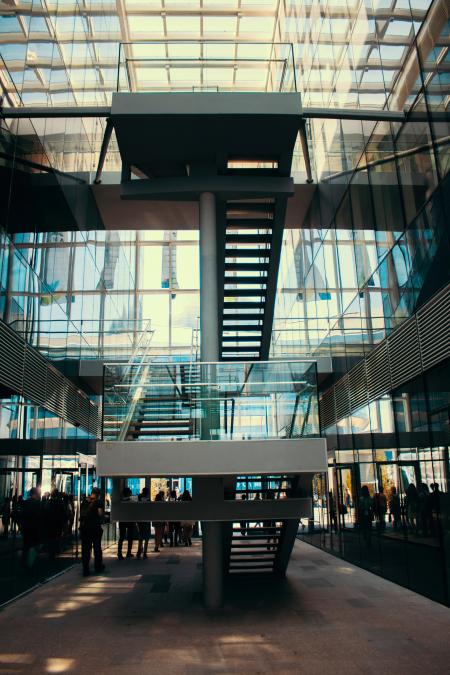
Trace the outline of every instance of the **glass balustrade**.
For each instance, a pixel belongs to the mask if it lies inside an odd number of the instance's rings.
[[[136,441],[163,440],[244,440],[309,437],[319,435],[316,364],[312,361],[283,361],[224,363],[205,363],[186,361],[161,361],[138,359],[128,364],[108,364],[105,377],[104,440]]]

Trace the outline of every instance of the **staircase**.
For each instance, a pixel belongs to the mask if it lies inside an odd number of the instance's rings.
[[[228,200],[225,205],[225,253],[223,287],[223,308],[221,326],[221,359],[229,361],[257,360],[267,358],[269,341],[267,337],[267,330],[271,330],[275,295],[273,280],[277,278],[280,252],[282,226],[276,217],[277,209],[274,197],[258,200],[238,201]]]
[[[241,527],[239,523],[233,523],[228,571],[230,575],[255,573],[260,574],[275,573],[275,568],[277,553],[282,532],[282,525],[271,522],[271,524],[262,524],[252,527]]]
[[[273,475],[267,476],[254,475],[238,477],[234,493],[235,499],[240,499],[241,494],[250,494],[257,495],[262,499],[271,498],[273,506],[273,515],[271,520],[255,522],[234,522],[228,534],[229,540],[228,558],[226,568],[230,576],[243,575],[255,575],[268,574],[278,576],[284,576],[297,533],[299,520],[278,521],[276,516],[277,512],[277,501],[275,495],[286,497],[292,492],[297,495],[297,478],[287,475]]]
[[[136,405],[135,415],[130,423],[126,440],[154,440],[171,438],[175,440],[183,440],[192,436],[193,426],[189,410],[183,409],[182,403],[178,397],[174,396],[163,397],[150,395],[148,390]]]

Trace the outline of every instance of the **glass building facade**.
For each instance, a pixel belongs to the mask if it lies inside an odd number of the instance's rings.
[[[304,108],[337,112],[335,117],[309,117],[307,130],[314,182],[299,206],[289,207],[282,245],[270,359],[310,359],[329,364],[319,369],[319,398],[336,389],[350,371],[367,358],[450,283],[449,110],[450,69],[448,4],[443,0],[188,0],[62,1],[33,0],[2,5],[0,16],[0,83],[3,111],[14,107],[109,106],[114,91],[300,91]],[[69,378],[74,360],[98,360],[111,365],[128,363],[145,335],[150,358],[199,359],[199,234],[181,211],[155,224],[120,222],[116,229],[104,229],[102,205],[91,189],[105,127],[104,117],[40,117],[12,119],[1,117],[0,152],[0,319]],[[449,354],[443,350],[441,361],[382,393],[332,416],[321,414],[321,431],[328,443],[329,472],[314,479],[314,521],[304,522],[299,534],[312,543],[444,603],[450,604],[450,464]],[[93,434],[35,401],[1,387],[0,499],[24,496],[38,483],[45,492],[55,486],[79,500],[96,478],[92,452]],[[103,170],[103,188],[119,184],[121,163],[114,132]],[[305,188],[306,166],[301,144],[296,142],[292,172],[297,185]],[[374,505],[370,530],[362,528],[361,497],[366,486]],[[16,546],[9,537],[2,575],[13,575]],[[405,112],[405,120],[372,120],[366,111]],[[446,335],[446,314],[430,330]],[[338,116],[340,110],[359,111],[361,119]],[[412,484],[418,493],[415,507],[407,491]],[[99,391],[86,391],[93,402],[101,401]],[[60,441],[57,450],[46,452],[50,440]],[[77,553],[71,539],[66,559]],[[380,509],[380,494],[386,494],[386,510]],[[293,65],[279,70],[279,62]]]

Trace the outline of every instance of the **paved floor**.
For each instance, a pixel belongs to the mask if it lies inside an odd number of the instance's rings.
[[[9,606],[0,613],[0,673],[87,673],[140,675],[146,673],[196,675],[204,673],[265,673],[313,675],[364,675],[386,673],[394,675],[444,675],[450,672],[450,610],[442,606],[342,561],[299,541],[295,548],[287,579],[279,582],[237,580],[228,588],[225,608],[217,612],[207,612],[201,605],[201,567],[200,546],[197,542],[192,549],[167,549],[146,561],[106,559],[110,574],[81,578],[79,566]]]

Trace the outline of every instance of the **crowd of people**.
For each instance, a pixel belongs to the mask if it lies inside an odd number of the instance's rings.
[[[22,535],[24,551],[35,547],[45,548],[52,559],[59,552],[63,538],[72,533],[75,516],[75,505],[73,496],[55,489],[42,495],[39,487],[33,487],[29,492],[29,498],[25,499],[21,496],[5,497],[2,508],[3,537],[7,538],[12,535],[18,534]]]
[[[365,540],[369,542],[374,524],[377,532],[384,533],[389,522],[393,531],[405,531],[412,535],[427,537],[430,535],[437,536],[438,532],[440,498],[442,494],[438,483],[431,483],[429,487],[422,481],[417,487],[411,482],[401,496],[396,487],[392,486],[387,494],[382,486],[372,496],[367,485],[362,485],[359,498],[355,504],[347,488],[340,509],[340,514],[345,525],[347,515],[352,523],[352,514],[354,514],[355,523],[361,531]],[[338,515],[334,494],[330,490],[328,497],[330,520],[331,531],[338,532]]]
[[[402,500],[395,486],[391,488],[389,495],[386,495],[382,487],[371,497],[367,484],[361,487],[358,512],[358,524],[363,533],[365,539],[369,540],[373,521],[378,531],[382,533],[386,530],[386,522],[391,522],[394,531],[402,529],[414,535],[426,537],[430,535],[436,536],[438,532],[439,512],[439,506],[441,491],[438,483],[432,483],[429,488],[426,483],[422,482],[416,487],[413,483],[409,484]]]
[[[139,522],[119,522],[119,535],[117,556],[119,560],[135,557],[133,551],[133,543],[137,541],[136,557],[146,559],[148,555],[148,548],[151,535],[151,524],[148,520]],[[153,521],[154,533],[154,552],[158,552],[163,546],[191,546],[193,530],[195,525],[195,521],[175,521],[171,522]],[[160,490],[154,498],[154,502],[175,501],[192,501],[191,493],[187,489],[179,496],[175,490],[170,490],[167,496],[164,490]],[[149,488],[144,487],[138,497],[138,502],[150,502]],[[122,502],[129,502],[132,498],[132,493],[129,487],[124,487],[122,495]],[[125,557],[123,553],[123,542],[127,540],[127,551]]]
[[[73,496],[55,489],[42,495],[39,487],[33,487],[29,492],[28,500],[16,495],[4,499],[2,510],[3,538],[20,534],[22,537],[23,558],[26,569],[31,569],[39,552],[45,549],[50,559],[55,558],[61,549],[63,540],[72,534],[75,517],[75,505]]]

